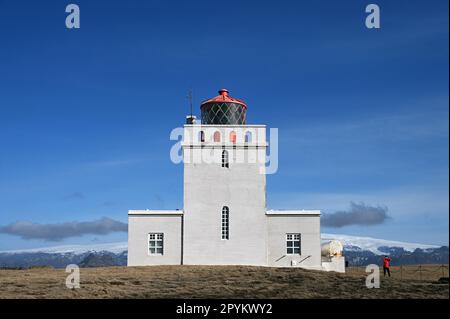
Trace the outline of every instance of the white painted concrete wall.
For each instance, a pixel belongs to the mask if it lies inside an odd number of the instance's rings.
[[[184,264],[239,265],[267,265],[267,226],[265,214],[266,196],[266,178],[264,172],[265,162],[247,160],[261,155],[265,157],[265,126],[214,126],[208,125],[208,131],[205,127],[191,126],[185,126],[185,139],[183,145],[183,152],[185,157],[192,153],[196,157],[204,158],[211,154],[214,160],[210,163],[195,163],[185,161],[184,168],[184,210],[185,214],[184,259]],[[221,217],[223,205],[229,207],[230,223],[230,235],[229,240],[221,240]],[[224,169],[221,165],[222,149],[230,151],[230,167]],[[252,143],[244,144],[244,133],[246,129],[253,130]],[[238,134],[236,144],[229,142],[229,134],[232,129]],[[215,131],[220,131],[222,136],[221,142],[214,142],[212,138]],[[205,130],[205,142],[198,142],[198,133],[199,129]],[[248,159],[240,163],[235,163],[239,154]]]
[[[341,273],[345,273],[345,257],[341,256],[334,256],[336,257],[326,258],[322,258],[322,266],[323,270],[328,271],[332,271]]]
[[[280,213],[267,215],[268,229],[268,266],[292,267],[292,261],[296,261],[296,267],[316,269],[321,269],[321,256],[320,233],[320,212],[317,214],[284,214]],[[301,233],[301,255],[287,255],[286,246],[286,233]]]
[[[181,262],[181,238],[182,212],[178,211],[140,211],[130,211],[128,219],[128,266],[161,265],[179,265]],[[164,253],[162,256],[158,255],[150,255],[148,248],[148,233],[164,233]]]

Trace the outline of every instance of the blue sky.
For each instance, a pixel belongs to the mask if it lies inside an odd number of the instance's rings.
[[[0,227],[20,220],[44,224],[97,220],[105,216],[126,223],[128,209],[163,209],[182,208],[182,166],[173,164],[169,157],[171,130],[183,124],[188,108],[186,93],[192,87],[197,115],[199,102],[215,95],[220,87],[228,87],[231,95],[245,100],[249,105],[248,122],[279,128],[279,172],[268,177],[268,207],[273,208],[316,208],[328,213],[349,209],[351,202],[387,207],[390,218],[380,225],[326,228],[322,231],[433,244],[448,244],[449,188],[448,1],[375,1],[381,7],[381,30],[369,30],[364,26],[366,1],[137,1],[75,1],[81,8],[81,30],[65,29],[65,7],[69,2],[52,0],[40,1],[0,0]],[[0,250],[36,247],[55,244],[39,240],[25,240],[12,235],[0,234]],[[59,244],[126,241],[126,232],[116,232],[105,236],[89,235],[64,239]]]

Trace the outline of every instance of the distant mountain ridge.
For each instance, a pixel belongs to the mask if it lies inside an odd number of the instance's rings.
[[[369,264],[382,264],[382,255],[388,255],[391,257],[393,266],[400,265],[423,264],[448,264],[449,260],[449,248],[445,246],[430,245],[387,240],[368,237],[353,236],[338,234],[322,234],[322,242],[331,239],[336,239],[342,242],[346,259],[350,266],[365,266]]]
[[[116,253],[105,251],[88,251],[90,252],[76,253],[57,253],[35,252],[0,253],[0,268],[26,268],[38,266],[48,266],[56,268],[64,268],[70,264],[75,264],[81,267],[96,267],[119,266],[127,266],[127,251],[120,253]]]
[[[93,267],[126,266],[127,262],[127,252],[128,246],[127,242],[89,245],[69,245],[31,249],[4,251],[0,251],[0,268],[28,268],[34,266],[49,266],[57,268],[63,268],[70,264],[76,264],[82,267]],[[380,264],[382,255],[386,254],[392,257],[392,265],[421,264],[448,264],[449,247],[441,246],[411,243],[364,237],[325,233],[321,235],[323,242],[334,238],[343,242],[346,259],[351,266],[363,266],[369,264]]]
[[[65,245],[49,247],[36,248],[30,249],[12,250],[0,251],[0,254],[6,254],[29,253],[47,253],[51,254],[53,253],[58,254],[71,253],[76,254],[80,254],[88,252],[96,252],[105,251],[117,254],[128,250],[128,242],[115,242],[117,243],[112,243],[88,245]]]
[[[385,254],[386,253],[378,248],[382,247],[398,247],[411,252],[418,248],[421,249],[430,249],[439,248],[442,246],[435,245],[423,244],[389,240],[373,238],[371,237],[353,236],[349,235],[335,234],[321,233],[322,241],[329,239],[335,239],[341,241],[347,251],[352,250],[352,247],[361,248],[359,249],[370,251],[377,255]]]

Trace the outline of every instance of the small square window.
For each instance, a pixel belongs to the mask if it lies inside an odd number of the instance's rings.
[[[163,233],[150,233],[148,236],[148,250],[150,255],[163,255],[164,235]]]
[[[301,235],[299,234],[286,234],[286,250],[287,254],[291,255],[295,254],[300,255],[301,253]]]

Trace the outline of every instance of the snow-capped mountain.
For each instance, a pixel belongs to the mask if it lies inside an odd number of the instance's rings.
[[[114,243],[87,245],[69,245],[20,250],[0,251],[0,267],[15,268],[26,268],[34,266],[48,266],[62,268],[69,264],[77,264],[83,267],[118,266],[126,266],[128,242],[118,242]],[[393,260],[393,265],[398,264],[448,263],[448,247],[386,240],[367,237],[322,233],[322,242],[333,239],[341,241],[344,246],[344,254],[350,265],[359,266],[380,262],[380,255],[390,255]]]
[[[339,240],[343,244],[345,251],[355,251],[362,250],[369,251],[377,255],[381,255],[387,253],[382,249],[380,252],[379,248],[386,247],[391,247],[402,248],[408,252],[412,252],[417,249],[421,249],[423,250],[439,248],[441,246],[433,245],[421,244],[387,240],[368,237],[353,236],[347,235],[322,233],[322,241],[334,239]]]
[[[0,254],[8,254],[31,253],[37,253],[60,254],[81,254],[89,252],[101,252],[103,251],[117,254],[125,252],[128,250],[128,242],[117,242],[115,243],[96,244],[94,245],[67,245],[29,249],[0,251]]]
[[[381,255],[385,253],[385,252],[379,250],[380,247],[395,247],[402,248],[406,251],[412,252],[418,248],[424,250],[438,248],[441,246],[424,244],[396,241],[367,237],[338,234],[322,233],[322,241],[334,239],[341,241],[346,251],[359,250],[364,250],[373,252],[374,254]],[[0,254],[36,253],[61,254],[65,254],[69,253],[74,254],[80,254],[90,252],[100,252],[104,251],[117,254],[127,251],[128,247],[128,242],[117,242],[115,243],[96,244],[76,245],[67,245],[18,250],[0,251]]]
[[[448,247],[444,246],[431,245],[388,240],[366,237],[337,234],[332,234],[322,233],[322,242],[334,239],[341,241],[344,247],[344,254],[347,262],[352,266],[364,266],[370,264],[380,264],[382,260],[381,255],[389,255],[392,259],[392,265],[423,264],[447,264],[449,259],[449,251]]]
[[[0,251],[0,268],[27,268],[35,266],[49,266],[57,268],[63,268],[70,264],[76,264],[82,267],[120,266],[125,266],[127,262],[127,242],[114,243],[90,245],[68,245],[30,249],[4,251]]]

